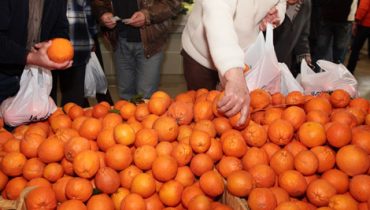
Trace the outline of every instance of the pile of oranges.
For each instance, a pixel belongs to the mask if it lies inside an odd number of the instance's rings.
[[[193,210],[227,210],[232,209],[218,201],[224,191],[246,200],[251,210],[285,210],[296,209],[343,210],[370,209],[370,114],[369,101],[363,98],[352,99],[345,90],[336,90],[331,93],[323,93],[317,96],[305,95],[299,92],[292,92],[285,96],[279,93],[271,95],[260,88],[251,92],[251,110],[247,124],[237,126],[239,115],[228,118],[217,110],[217,103],[223,95],[220,91],[200,89],[182,93],[173,98],[163,91],[157,91],[146,103],[136,104],[123,100],[117,101],[112,108],[107,102],[100,102],[87,110],[71,102],[59,109],[46,121],[20,126],[10,133],[3,128],[0,132],[0,188],[3,198],[15,200],[27,186],[37,186],[26,198],[27,210],[44,209],[73,210],[77,209],[132,210],[186,209]]]

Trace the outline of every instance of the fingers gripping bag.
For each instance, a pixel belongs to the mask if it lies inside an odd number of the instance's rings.
[[[36,66],[26,66],[21,76],[20,83],[20,88],[16,95],[8,98],[1,103],[0,108],[0,114],[4,120],[6,124],[14,127],[17,126],[35,121],[38,121],[46,119],[57,109],[56,105],[51,97],[49,97],[52,87],[52,76],[50,71]]]
[[[281,73],[280,68],[275,52],[273,42],[273,26],[268,23],[266,31],[266,41],[264,37],[263,32],[260,32],[256,40],[250,47],[245,50],[245,62],[246,66],[250,68],[245,74],[245,79],[246,79],[249,90],[253,90],[259,88],[263,89],[271,93],[271,94],[275,93],[280,92],[281,82]]]

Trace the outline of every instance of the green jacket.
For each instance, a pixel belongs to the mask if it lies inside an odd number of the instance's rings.
[[[181,9],[181,4],[182,0],[137,0],[139,10],[145,14],[146,20],[146,24],[140,28],[140,33],[142,44],[143,42],[145,56],[149,58],[150,57],[160,51],[161,51],[168,38],[172,25],[173,20],[179,13]],[[92,3],[93,12],[98,20],[105,12],[111,12],[114,14],[115,3],[120,0],[93,0]],[[117,26],[115,29],[109,30],[110,29],[103,30],[105,35],[111,43],[112,47],[115,48],[117,42],[118,34]]]

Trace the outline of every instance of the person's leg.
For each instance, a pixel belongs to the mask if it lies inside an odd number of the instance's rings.
[[[357,34],[354,39],[349,60],[347,66],[348,70],[353,74],[356,67],[359,56],[360,51],[365,41],[369,35],[369,32],[370,28],[368,28],[358,25],[358,29]]]
[[[119,97],[122,99],[129,100],[136,94],[135,85],[136,78],[135,65],[135,58],[133,54],[129,43],[123,38],[119,38],[117,47],[114,52],[114,62],[115,62],[117,85]]]
[[[347,22],[349,23],[339,23],[335,24],[334,38],[333,41],[333,62],[338,63],[344,63],[344,59],[347,52],[351,37],[352,23]]]
[[[205,88],[209,90],[217,89],[216,88],[216,87],[219,81],[218,72],[214,70],[208,69],[201,65],[192,58],[191,58],[183,49],[181,53],[183,57],[183,64],[184,74],[187,85],[188,90],[196,90],[201,88]]]
[[[62,97],[61,100],[61,106],[63,106],[67,103],[69,102],[73,102],[82,107],[84,107],[85,103],[84,90],[84,86],[85,74],[86,64],[82,65],[76,66],[73,66],[67,70],[60,72],[60,89]]]
[[[97,35],[96,35],[92,38],[94,38],[95,48],[95,54],[96,54],[101,66],[102,66],[103,71],[105,72],[103,60],[101,52],[100,44]],[[115,104],[114,103],[112,99],[108,87],[106,94],[104,94],[96,93],[96,98],[98,102],[106,101],[107,102],[111,105]]]
[[[332,59],[328,56],[328,52],[332,51],[331,42],[333,34],[332,30],[332,26],[331,23],[324,21],[320,21],[319,26],[318,36],[317,39],[316,46],[314,49],[313,62],[316,66],[316,61],[321,59],[330,60]]]
[[[137,93],[142,95],[144,99],[149,99],[154,92],[158,90],[160,79],[161,68],[165,52],[161,51],[147,59],[144,54],[144,50],[141,43],[136,45],[137,78],[136,87]]]

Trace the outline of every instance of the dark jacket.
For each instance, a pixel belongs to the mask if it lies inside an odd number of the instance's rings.
[[[170,30],[172,26],[172,19],[177,16],[180,11],[181,7],[181,0],[137,0],[139,10],[143,12],[146,18],[146,24],[140,28],[140,35],[144,48],[144,52],[146,57],[150,57],[160,51],[161,51],[168,38]],[[120,0],[93,0],[93,11],[98,20],[106,12],[110,12],[114,13],[114,9],[117,1]],[[107,31],[106,33],[113,47],[115,47],[118,35],[117,26],[115,29]]]
[[[274,31],[274,45],[276,54],[279,62],[286,63],[289,68],[292,72],[295,77],[299,70],[299,66],[297,61],[297,57],[303,55],[310,54],[309,37],[310,30],[310,26],[311,6],[312,8],[311,0],[304,0],[300,10],[293,21],[293,22],[286,16],[283,23],[278,27]]]
[[[14,95],[18,92],[20,77],[26,64],[27,50],[26,51],[29,10],[29,0],[1,0],[0,3],[0,79],[0,103],[7,98]],[[40,41],[45,41],[57,37],[68,38],[68,22],[66,16],[66,0],[45,0],[42,20],[41,25]]]
[[[325,21],[340,22],[347,22],[348,16],[350,12],[353,0],[321,0],[320,2],[322,19]]]
[[[13,75],[20,75],[22,72],[26,63],[26,59],[27,53],[26,49],[29,11],[29,0],[1,0],[0,4],[0,72],[3,73]],[[61,37],[68,38],[68,22],[66,16],[66,0],[44,0],[44,6],[40,39],[42,41],[57,37]]]

